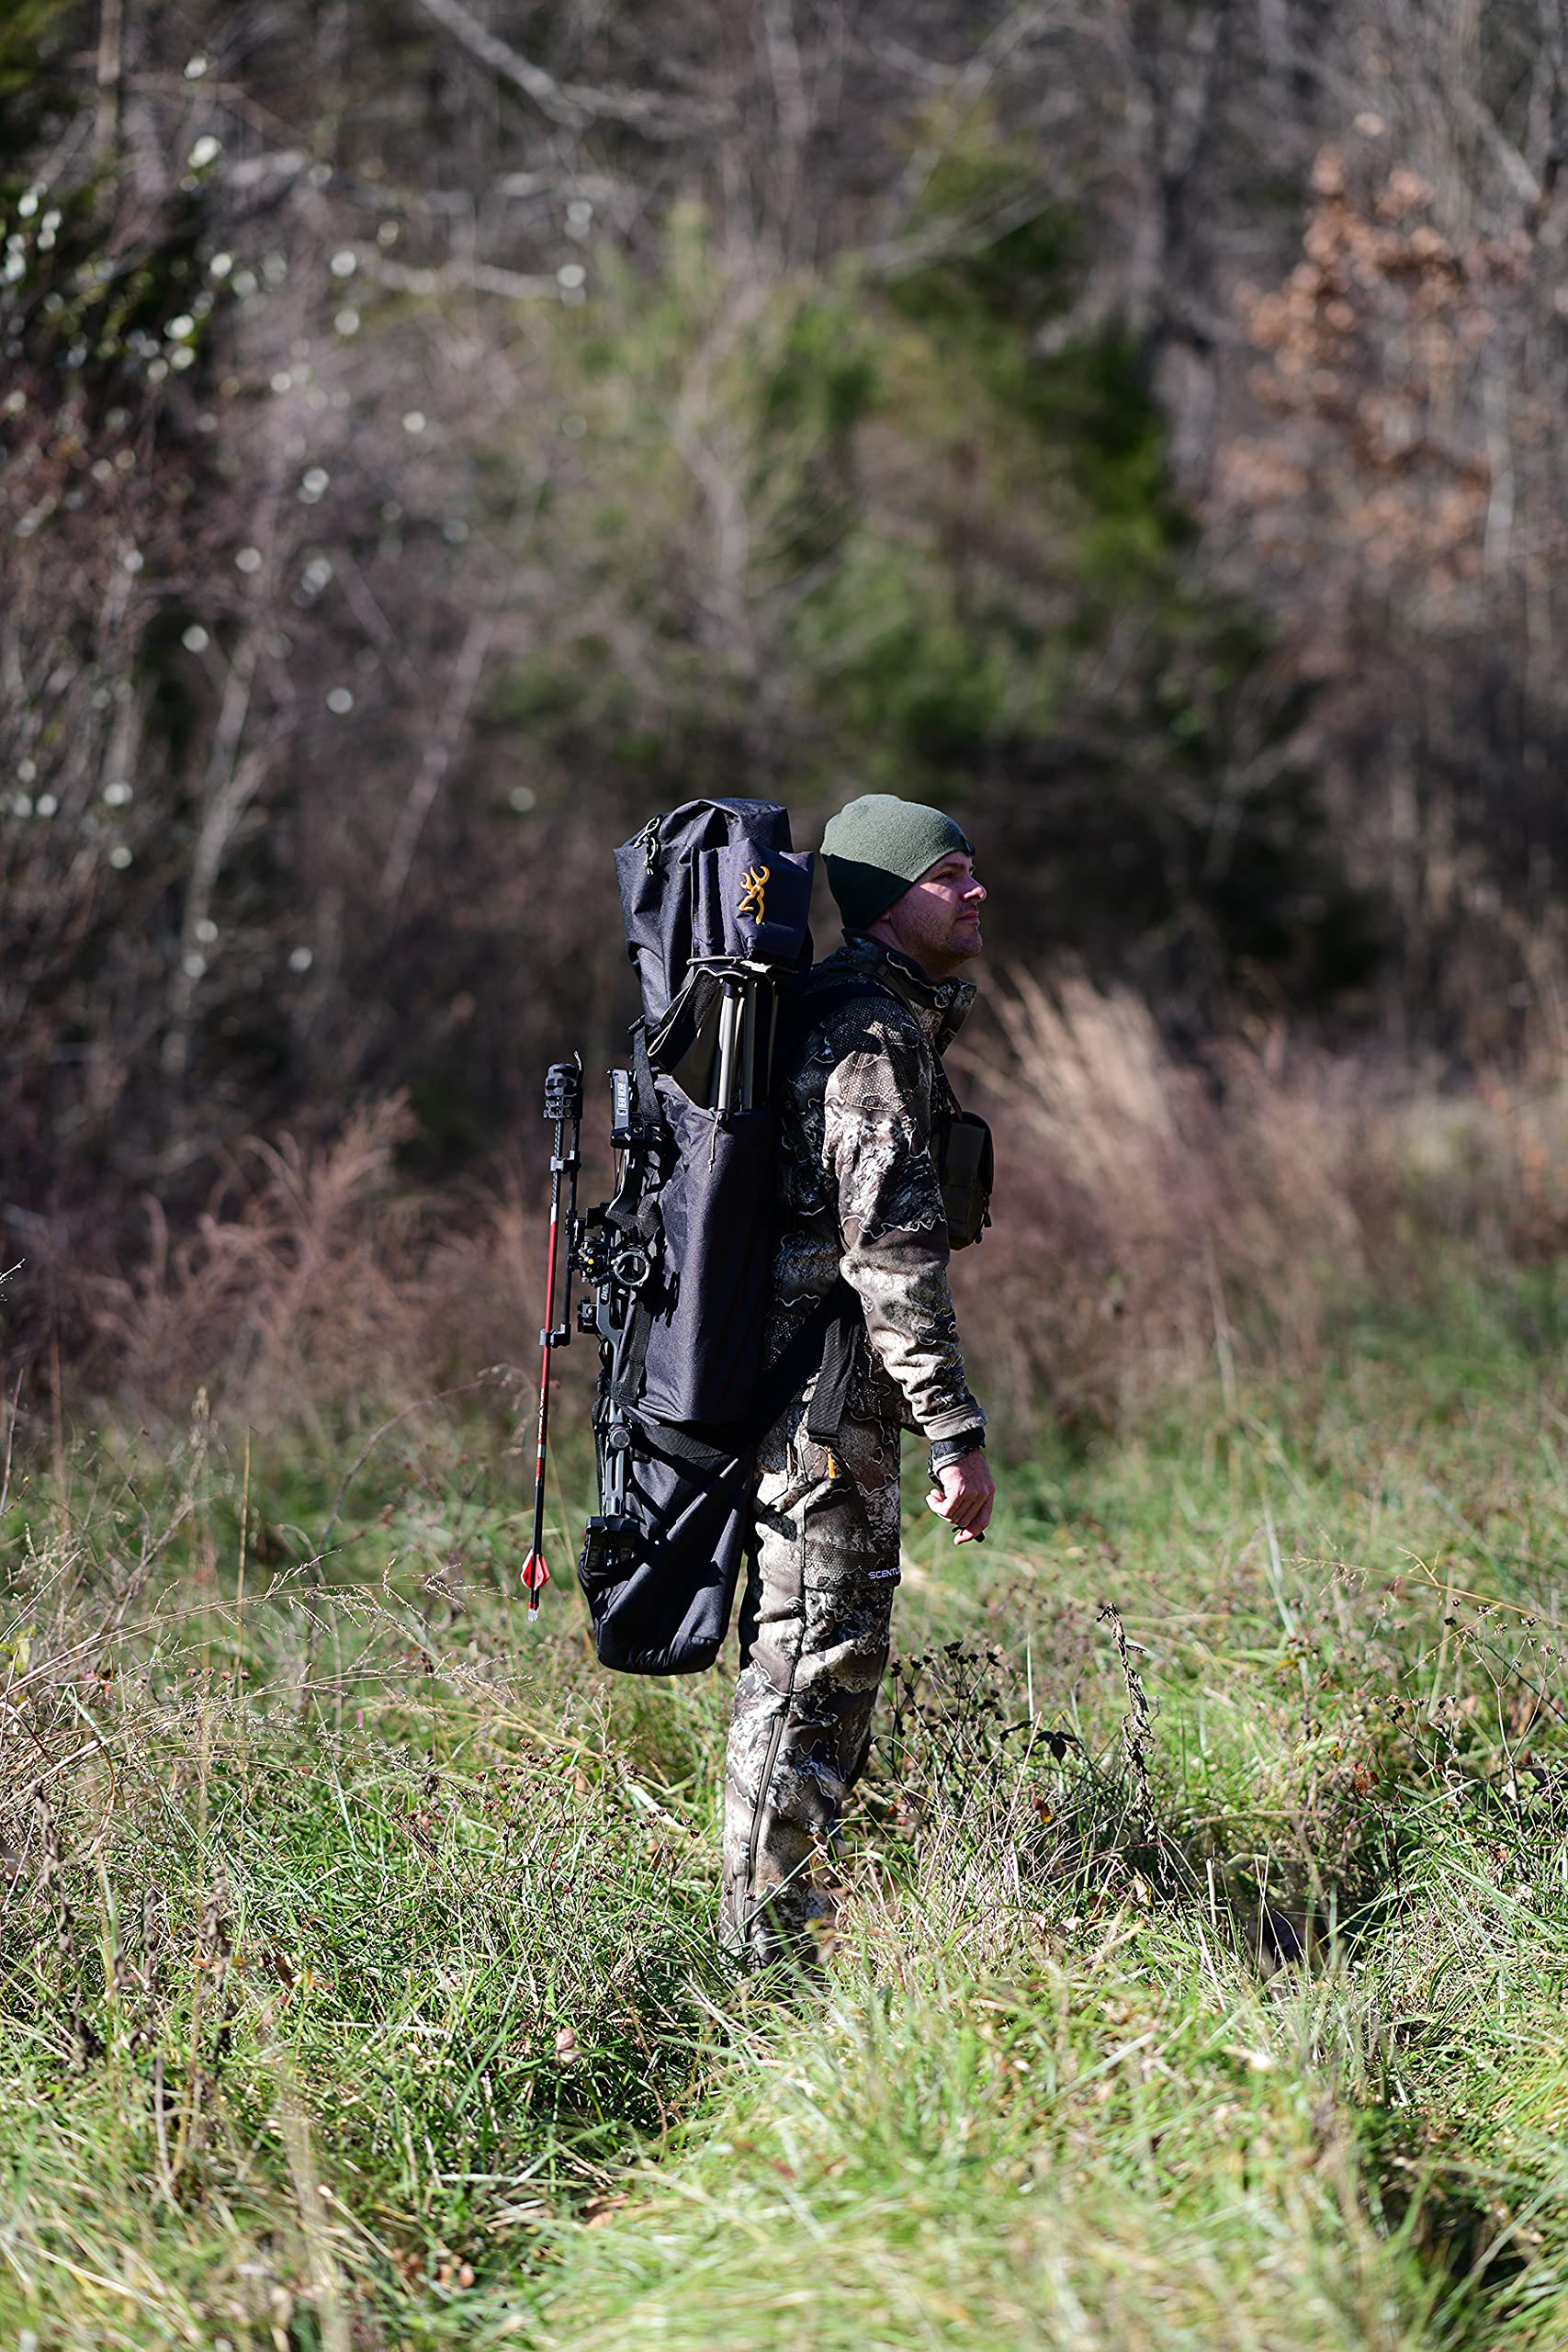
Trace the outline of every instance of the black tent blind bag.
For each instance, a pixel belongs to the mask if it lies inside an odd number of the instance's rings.
[[[671,1424],[721,1422],[749,1411],[761,1366],[772,1254],[776,1123],[771,1105],[736,1113],[722,1121],[689,1102],[672,1080],[657,1080],[660,1106],[673,1152],[660,1199],[668,1280],[650,1316],[640,1410]]]
[[[604,1513],[591,1522],[578,1567],[601,1663],[634,1674],[700,1672],[713,1664],[724,1641],[750,1532],[750,1495],[758,1441],[820,1365],[808,1418],[824,1443],[836,1432],[843,1406],[859,1320],[859,1307],[844,1284],[770,1373],[746,1421],[706,1426],[664,1422],[642,1412],[630,1413],[619,1526],[608,1539],[600,1533]]]
[[[619,1180],[615,1198],[584,1220],[578,1258],[596,1302],[582,1314],[601,1338],[601,1379],[594,1417],[600,1507],[588,1527],[578,1566],[602,1663],[641,1674],[700,1671],[712,1664],[723,1641],[750,1532],[750,1495],[758,1442],[786,1404],[818,1372],[812,1418],[840,1414],[858,1310],[846,1288],[817,1315],[779,1363],[763,1368],[773,1249],[777,1132],[772,1084],[790,1001],[810,962],[811,856],[792,850],[787,812],[771,801],[695,800],[650,823],[615,853],[626,939],[642,996],[629,1072],[612,1074]]]

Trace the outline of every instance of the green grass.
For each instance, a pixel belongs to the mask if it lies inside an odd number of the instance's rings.
[[[843,1915],[819,1984],[736,1983],[711,1941],[726,1679],[644,1686],[597,1672],[564,1575],[531,1633],[504,1573],[525,1548],[517,1460],[502,1431],[404,1421],[368,1457],[322,1544],[347,1463],[197,1423],[177,1443],[87,1434],[19,1451],[6,1510],[3,1839],[11,1890],[0,1947],[0,2341],[66,2346],[697,2347],[1047,2347],[1511,2352],[1568,2342],[1568,2068],[1561,2026],[1568,1972],[1568,1430],[1548,1352],[1490,1324],[1483,1349],[1408,1332],[1312,1381],[1179,1399],[1139,1430],[1082,1448],[1052,1438],[1006,1476],[1004,1514],[983,1554],[955,1552],[912,1504],[899,1642],[877,1756],[843,1842]]]

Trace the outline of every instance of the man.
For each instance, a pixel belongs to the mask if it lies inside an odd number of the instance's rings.
[[[740,1617],[741,1666],[728,1754],[722,1925],[727,1948],[750,1965],[810,1955],[813,1924],[832,1915],[821,1871],[829,1838],[865,1759],[899,1571],[899,1434],[912,1428],[929,1442],[932,1509],[964,1544],[984,1536],[995,1493],[983,1449],[985,1416],[967,1387],[948,1283],[949,1227],[931,1141],[949,1098],[939,1058],[971,1008],[975,986],[956,976],[981,950],[981,888],[967,836],[942,811],[876,793],[852,800],[826,828],[822,860],[844,924],[845,945],[810,976],[806,1037],[781,1099],[781,1238],[774,1263],[770,1346],[774,1358],[841,1275],[857,1295],[865,1318],[844,1416],[830,1447],[809,1438],[805,1397],[790,1408],[761,1446],[756,1506],[757,1545]]]

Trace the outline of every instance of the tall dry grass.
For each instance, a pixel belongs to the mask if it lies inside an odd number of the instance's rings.
[[[1179,1057],[1144,1001],[1066,971],[1051,978],[1016,971],[988,991],[988,1013],[953,1054],[957,1075],[994,1121],[1000,1170],[994,1231],[953,1268],[962,1325],[981,1386],[1022,1427],[1043,1408],[1069,1422],[1115,1426],[1172,1386],[1216,1373],[1228,1390],[1244,1370],[1317,1367],[1354,1312],[1430,1308],[1446,1283],[1508,1281],[1568,1247],[1568,1103],[1559,1058],[1452,1088],[1392,1059],[1329,1053],[1277,1029]],[[514,1156],[503,1178],[439,1192],[412,1185],[399,1167],[411,1115],[400,1097],[355,1111],[331,1142],[257,1137],[241,1150],[194,1230],[175,1234],[151,1202],[144,1256],[114,1276],[50,1270],[77,1328],[88,1331],[88,1376],[138,1407],[181,1412],[198,1385],[257,1428],[322,1417],[334,1424],[493,1375],[526,1377],[540,1317],[547,1200],[543,1165]]]
[[[518,1175],[494,1186],[468,1185],[440,1196],[400,1176],[397,1155],[413,1125],[400,1096],[355,1111],[333,1140],[311,1147],[288,1135],[249,1142],[192,1232],[174,1236],[154,1202],[148,1203],[149,1244],[143,1262],[119,1276],[92,1278],[85,1290],[97,1374],[128,1397],[175,1411],[201,1385],[257,1428],[409,1401],[516,1368],[538,1323],[540,1218]]]
[[[1427,1306],[1447,1281],[1497,1278],[1552,1258],[1568,1243],[1568,1103],[1556,1063],[1451,1090],[1406,1067],[1294,1042],[1285,1029],[1213,1044],[1199,1060],[1179,1060],[1145,1001],[1068,971],[1051,980],[1015,971],[993,996],[990,1033],[955,1056],[980,1085],[998,1138],[998,1224],[981,1253],[954,1269],[964,1326],[1017,1416],[1047,1400],[1064,1419],[1115,1423],[1162,1390],[1216,1370],[1229,1390],[1244,1364],[1288,1370],[1315,1366],[1352,1310]]]

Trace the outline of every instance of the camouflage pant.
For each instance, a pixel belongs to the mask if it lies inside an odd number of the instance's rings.
[[[866,1761],[875,1697],[886,1660],[899,1558],[899,1429],[864,1408],[863,1393],[829,1454],[805,1436],[803,1406],[793,1406],[761,1446],[756,1508],[757,1545],[740,1618],[741,1667],[728,1750],[721,1933],[727,1951],[752,1965],[811,1952],[811,1923],[832,1913],[825,1871],[828,1845],[842,1805]]]

